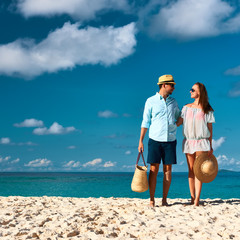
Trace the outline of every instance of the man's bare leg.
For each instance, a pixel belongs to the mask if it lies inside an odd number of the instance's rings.
[[[159,169],[159,164],[151,164],[150,168],[149,179],[149,184],[150,200],[150,206],[153,207],[155,206],[155,200],[154,200],[156,185],[157,180],[157,176]]]
[[[167,202],[167,197],[169,190],[171,182],[171,177],[172,165],[163,165],[163,171],[164,175],[163,184],[163,193],[162,204],[163,206],[167,206],[168,205]]]

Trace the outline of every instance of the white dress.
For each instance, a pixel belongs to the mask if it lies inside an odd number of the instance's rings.
[[[183,132],[184,138],[182,147],[184,153],[188,153],[192,154],[196,152],[197,151],[209,151],[210,149],[210,141],[209,143],[210,132],[207,126],[207,123],[213,123],[215,122],[215,118],[212,110],[207,114],[206,115],[201,109],[184,106],[181,112],[181,116],[183,119]]]

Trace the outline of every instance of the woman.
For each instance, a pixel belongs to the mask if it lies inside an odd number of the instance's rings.
[[[212,144],[212,125],[215,121],[212,108],[208,101],[208,95],[205,86],[201,83],[197,82],[197,83],[193,85],[192,89],[190,90],[191,96],[194,100],[194,102],[190,104],[185,105],[182,110],[181,116],[177,122],[177,126],[183,124],[183,133],[184,137],[183,144],[183,151],[186,155],[188,166],[189,172],[188,177],[191,196],[191,204],[194,204],[195,206],[199,206],[200,195],[202,187],[202,183],[196,178],[194,174],[193,169],[194,162],[197,156],[204,152],[208,152],[209,156],[213,153]]]

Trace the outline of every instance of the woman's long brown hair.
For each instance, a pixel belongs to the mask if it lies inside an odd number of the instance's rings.
[[[214,111],[210,104],[209,103],[208,96],[206,88],[203,83],[198,82],[196,83],[195,83],[199,88],[200,96],[199,100],[199,104],[200,104],[205,114],[208,114],[209,111]]]

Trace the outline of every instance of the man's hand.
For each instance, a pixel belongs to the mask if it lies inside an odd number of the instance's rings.
[[[139,142],[138,150],[139,152],[143,152],[144,151],[144,147],[143,142]]]
[[[141,128],[141,132],[140,137],[138,149],[139,152],[143,152],[144,150],[143,140],[146,133],[148,129],[146,128]]]

